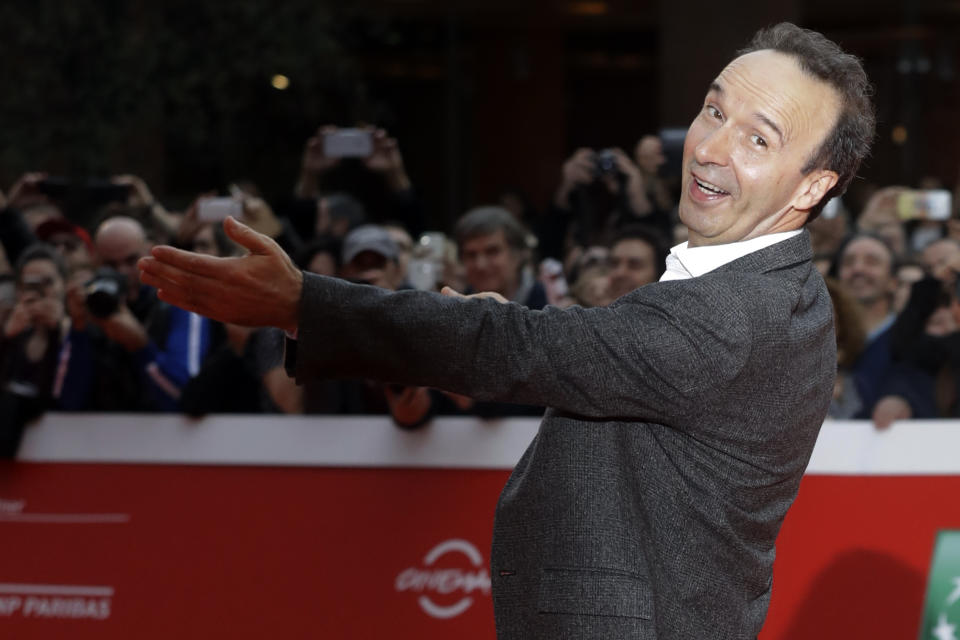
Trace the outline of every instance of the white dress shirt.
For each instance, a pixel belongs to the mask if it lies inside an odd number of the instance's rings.
[[[793,237],[801,233],[802,229],[763,235],[752,239],[738,242],[689,248],[687,242],[674,246],[666,259],[666,270],[659,280],[664,281],[685,279],[700,276],[748,254]]]

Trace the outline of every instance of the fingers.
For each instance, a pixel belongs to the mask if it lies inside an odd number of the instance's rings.
[[[445,296],[450,297],[467,298],[464,294],[458,292],[449,286],[445,286],[441,289],[440,293]]]
[[[875,426],[878,430],[883,430],[889,428],[893,422],[900,420],[906,420],[912,418],[912,412],[908,403],[902,398],[898,396],[886,396],[877,402],[872,414],[872,418]]]
[[[151,284],[151,286],[158,286],[147,282],[147,279],[158,280],[167,283],[186,284],[189,279],[194,276],[205,277],[195,272],[153,257],[144,257],[137,263],[140,270],[140,281],[145,284]]]
[[[619,148],[613,148],[611,151],[619,168],[625,172],[636,172],[636,165],[624,151]]]
[[[141,282],[157,289],[157,296],[160,300],[189,311],[224,322],[230,321],[214,311],[210,296],[216,294],[220,288],[202,284],[203,278],[200,282],[192,281],[188,284],[166,279],[143,271],[141,275]]]
[[[259,233],[230,216],[224,220],[223,227],[226,234],[231,240],[244,247],[254,254],[266,255],[275,253],[280,250],[278,245],[269,237]]]
[[[158,290],[158,295],[163,300],[190,310],[197,310],[201,307],[206,308],[206,303],[214,304],[218,296],[223,295],[225,290],[224,279],[213,278],[186,271],[146,257],[142,262],[147,261],[141,272],[140,278],[141,282]]]
[[[399,395],[398,402],[406,404],[410,403],[419,395],[426,392],[425,387],[408,387]]]
[[[575,152],[570,158],[583,162],[591,162],[593,157],[595,153],[593,149],[587,148],[578,148]]]
[[[158,299],[173,305],[218,321],[245,324],[241,321],[250,304],[256,304],[260,301],[252,303],[248,300],[245,308],[236,287],[231,287],[240,276],[238,271],[232,268],[231,260],[235,262],[243,259],[214,259],[219,261],[217,270],[209,276],[193,271],[186,270],[155,258],[146,257],[138,263],[141,269],[140,280],[143,284],[156,288]],[[206,258],[206,256],[195,256],[186,252],[178,252],[189,257]],[[160,247],[158,249],[177,251],[167,247]]]
[[[500,294],[496,292],[481,292],[468,296],[483,299],[492,299],[497,302],[502,304],[509,302],[506,298]]]
[[[142,258],[138,263],[138,268],[143,272],[147,272],[181,282],[186,274],[193,274],[218,279],[226,279],[230,273],[230,258],[222,258],[197,254],[167,246],[158,246],[151,249],[151,256]],[[176,275],[175,271],[184,272],[180,275]]]
[[[446,286],[441,289],[441,294],[448,297],[454,297],[464,299],[492,299],[500,303],[506,303],[509,301],[500,294],[496,292],[481,292],[468,295],[463,294],[456,291],[448,286]]]

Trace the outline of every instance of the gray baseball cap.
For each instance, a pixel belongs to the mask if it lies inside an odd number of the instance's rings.
[[[351,262],[356,256],[365,251],[372,251],[387,258],[392,260],[397,258],[398,254],[397,246],[389,234],[384,228],[374,225],[363,225],[349,232],[343,240],[342,259],[344,264]]]

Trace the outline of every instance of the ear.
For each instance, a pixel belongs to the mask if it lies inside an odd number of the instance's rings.
[[[803,211],[808,211],[818,204],[829,191],[837,184],[839,177],[835,171],[824,169],[816,169],[805,177],[801,184],[793,203],[794,208]]]

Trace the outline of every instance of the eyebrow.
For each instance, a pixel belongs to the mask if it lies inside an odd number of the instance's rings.
[[[762,113],[758,112],[753,115],[762,122],[776,134],[779,139],[780,143],[782,143],[784,137],[781,128],[770,118]],[[716,80],[710,84],[709,91],[717,94],[721,96],[724,94],[724,89]]]
[[[780,128],[775,122],[765,115],[761,113],[756,113],[755,116],[759,119],[768,127],[775,132],[779,139],[782,145],[783,139],[783,134]]]

